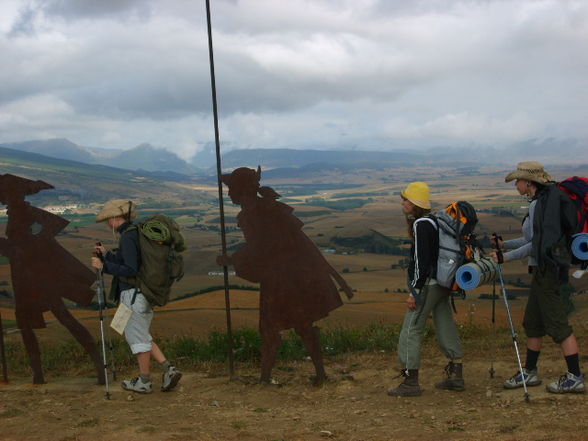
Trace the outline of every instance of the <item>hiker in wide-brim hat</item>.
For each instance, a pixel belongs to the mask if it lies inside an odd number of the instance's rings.
[[[529,181],[543,185],[553,181],[551,177],[544,169],[543,164],[535,161],[529,161],[525,162],[518,162],[516,170],[508,174],[505,178],[505,182],[510,182],[514,180],[524,180]]]
[[[133,312],[124,329],[125,338],[130,347],[131,351],[137,358],[139,373],[137,377],[123,381],[121,385],[123,389],[139,393],[152,393],[151,358],[155,359],[161,365],[163,372],[161,391],[169,391],[175,387],[182,375],[176,367],[169,362],[150,334],[150,328],[154,314],[151,305],[140,289],[130,282],[136,279],[142,260],[139,235],[137,226],[131,221],[138,216],[135,202],[127,199],[116,199],[108,201],[96,216],[96,222],[105,222],[111,229],[119,234],[118,249],[108,252],[102,244],[95,245],[95,255],[91,261],[93,268],[113,276],[111,295]]]
[[[575,393],[584,392],[584,377],[581,372],[579,363],[578,344],[567,316],[573,305],[562,295],[564,286],[569,285],[568,278],[569,262],[566,262],[567,247],[563,225],[570,219],[576,219],[575,209],[570,199],[559,190],[541,163],[534,161],[518,162],[517,169],[506,176],[505,182],[515,181],[515,187],[520,195],[530,198],[529,211],[522,224],[522,236],[511,240],[497,240],[497,246],[505,252],[495,251],[490,254],[496,263],[500,263],[527,258],[532,279],[531,286],[523,320],[523,326],[527,339],[527,353],[522,372],[518,371],[503,383],[504,388],[511,389],[527,386],[539,386],[541,382],[537,367],[544,336],[549,335],[562,349],[568,370],[559,380],[551,383],[547,387],[548,392],[557,393]]]

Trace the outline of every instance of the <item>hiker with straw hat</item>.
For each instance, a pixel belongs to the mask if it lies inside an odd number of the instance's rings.
[[[527,339],[527,352],[524,367],[504,383],[504,388],[511,389],[525,386],[537,386],[541,384],[537,369],[537,365],[544,335],[548,335],[557,343],[561,345],[568,371],[556,381],[547,385],[547,391],[553,393],[584,393],[584,377],[580,371],[578,342],[568,321],[565,301],[561,288],[568,283],[568,273],[570,259],[565,232],[572,229],[576,220],[575,210],[569,198],[553,184],[553,180],[541,163],[534,161],[517,163],[517,169],[506,176],[505,182],[515,181],[515,187],[520,195],[526,196],[530,199],[529,212],[523,221],[521,237],[507,241],[497,240],[498,250],[491,253],[492,258],[498,263],[519,259],[528,258],[529,270],[532,275],[532,281],[523,321],[523,325]],[[499,249],[509,250],[503,253]]]
[[[463,355],[457,327],[454,320],[450,302],[450,290],[438,284],[435,278],[439,251],[439,237],[436,221],[430,216],[431,208],[429,186],[423,182],[411,182],[401,193],[401,206],[407,222],[408,230],[412,243],[408,273],[408,282],[410,293],[407,299],[407,308],[398,344],[398,357],[403,368],[401,374],[404,378],[402,383],[388,390],[389,396],[419,396],[422,392],[419,382],[419,373],[422,341],[427,319],[432,313],[436,331],[437,339],[441,350],[448,359],[447,378],[435,385],[439,389],[461,391],[465,389],[461,360]]]
[[[95,245],[95,253],[97,257],[92,257],[92,266],[96,269],[113,276],[111,295],[132,311],[129,319],[124,329],[125,338],[129,345],[132,353],[136,355],[139,367],[139,375],[132,379],[123,381],[121,385],[123,389],[139,393],[152,393],[152,384],[150,370],[151,358],[155,359],[161,366],[163,371],[161,390],[165,392],[176,386],[182,375],[180,371],[168,361],[158,345],[154,342],[150,333],[150,328],[153,317],[153,311],[150,304],[139,288],[129,283],[125,279],[132,278],[137,275],[141,262],[141,252],[137,227],[133,224],[132,220],[137,217],[136,204],[132,201],[124,199],[107,201],[96,217],[96,222],[105,222],[112,231],[120,236],[118,248],[113,251],[108,251],[100,244]]]

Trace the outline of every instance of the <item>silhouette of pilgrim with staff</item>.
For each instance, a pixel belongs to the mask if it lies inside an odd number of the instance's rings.
[[[314,384],[320,386],[326,379],[321,346],[319,328],[312,324],[343,304],[334,281],[345,291],[348,298],[353,296],[351,288],[325,259],[318,248],[302,231],[303,223],[293,215],[293,208],[275,200],[280,197],[271,187],[260,187],[261,168],[256,170],[243,167],[221,176],[221,181],[229,187],[228,193],[233,203],[242,206],[237,218],[239,226],[243,232],[246,244],[230,256],[218,256],[217,263],[224,266],[233,265],[238,276],[247,280],[260,283],[260,316],[259,327],[262,340],[261,382],[270,382],[272,369],[281,340],[280,331],[293,328],[303,341],[313,362],[316,373]]]
[[[9,174],[0,175],[0,203],[7,206],[8,221],[6,227],[6,238],[0,238],[0,254],[10,259],[12,284],[15,298],[15,315],[33,371],[33,384],[45,383],[38,341],[33,330],[47,327],[42,312],[50,311],[71,333],[89,354],[96,368],[99,383],[104,384],[103,365],[94,340],[89,331],[74,318],[63,303],[62,296],[84,306],[90,305],[94,292],[91,288],[95,280],[95,274],[59,244],[54,237],[70,222],[60,217],[31,205],[25,201],[25,196],[55,187],[40,180],[35,181]]]

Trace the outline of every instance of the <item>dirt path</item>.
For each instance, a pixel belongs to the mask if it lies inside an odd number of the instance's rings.
[[[197,440],[284,441],[333,439],[354,441],[383,440],[588,440],[588,405],[585,395],[548,395],[543,385],[531,389],[530,403],[524,402],[522,390],[504,391],[501,382],[515,371],[514,354],[505,355],[493,366],[497,372],[493,380],[488,375],[489,360],[484,357],[466,363],[467,391],[459,393],[435,390],[434,382],[439,380],[444,362],[432,348],[428,348],[422,373],[423,396],[414,398],[392,398],[386,395],[387,388],[398,383],[391,354],[359,354],[328,361],[329,383],[317,388],[310,386],[311,363],[307,361],[283,364],[275,372],[282,386],[263,386],[256,383],[257,367],[238,366],[239,380],[228,381],[223,365],[186,373],[176,391],[165,393],[157,391],[150,395],[129,394],[113,384],[111,401],[104,400],[104,387],[96,386],[90,378],[50,378],[47,385],[31,386],[28,379],[21,378],[0,387],[0,440],[24,440],[91,441],[119,439],[127,441],[140,440]],[[555,380],[564,368],[556,347],[542,355],[541,365],[544,382]]]

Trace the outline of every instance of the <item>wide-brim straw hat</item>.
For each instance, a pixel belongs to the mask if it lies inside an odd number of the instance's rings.
[[[137,217],[136,209],[136,205],[134,202],[127,199],[119,199],[115,200],[111,200],[105,203],[105,204],[101,211],[97,214],[96,218],[96,222],[101,222],[111,218],[118,217],[124,217],[128,216],[129,219],[133,219]]]
[[[535,161],[528,161],[524,162],[518,162],[516,170],[508,174],[505,178],[505,182],[509,182],[517,179],[521,179],[541,184],[546,184],[553,181],[552,177],[544,170],[543,164]]]
[[[404,191],[401,191],[401,195],[415,205],[424,209],[431,209],[430,198],[430,190],[428,185],[424,182],[413,182],[408,184]]]

